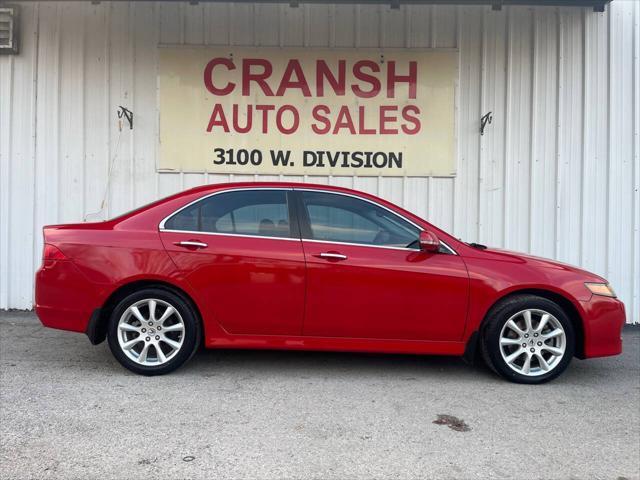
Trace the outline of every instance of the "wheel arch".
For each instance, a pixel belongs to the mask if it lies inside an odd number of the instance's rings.
[[[487,323],[489,317],[494,309],[503,302],[510,298],[520,295],[535,295],[557,303],[567,315],[572,323],[574,330],[576,343],[575,346],[574,356],[581,359],[584,359],[584,327],[582,318],[578,310],[572,301],[565,296],[557,292],[549,290],[537,288],[525,288],[512,291],[510,291],[497,299],[487,310],[479,326],[478,330],[480,334],[476,336],[476,341],[483,337],[481,334]]]
[[[183,298],[191,307],[202,329],[204,328],[201,312],[197,305],[190,295],[183,289],[171,283],[154,279],[139,279],[121,285],[112,292],[101,307],[97,308],[93,313],[87,327],[86,333],[93,346],[101,343],[106,339],[108,322],[113,310],[122,299],[131,294],[144,288],[158,288],[165,289]]]
[[[576,342],[575,347],[574,356],[581,359],[585,359],[585,337],[583,320],[578,310],[571,300],[565,296],[557,292],[538,288],[524,288],[507,292],[495,300],[487,310],[476,330],[470,335],[465,349],[464,358],[468,363],[474,363],[477,361],[481,351],[479,345],[483,336],[483,331],[492,312],[501,303],[514,296],[530,294],[545,298],[559,305],[568,316],[574,328]]]

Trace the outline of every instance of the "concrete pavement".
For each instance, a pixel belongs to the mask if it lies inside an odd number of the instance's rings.
[[[105,342],[94,348],[83,335],[43,328],[32,313],[0,312],[0,478],[426,478],[585,478],[636,479],[640,477],[640,327],[625,329],[623,356],[585,361],[574,360],[566,373],[554,382],[536,387],[506,383],[481,366],[469,367],[458,358],[384,355],[251,351],[202,351],[187,365],[169,376],[148,378],[130,374],[113,359]]]

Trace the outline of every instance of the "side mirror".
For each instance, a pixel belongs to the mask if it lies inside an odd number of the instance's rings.
[[[429,231],[421,231],[419,237],[419,243],[421,251],[430,252],[438,252],[440,246],[440,242],[437,236],[433,233]]]

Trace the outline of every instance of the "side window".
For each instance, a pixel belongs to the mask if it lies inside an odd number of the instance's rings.
[[[275,237],[291,237],[291,232],[286,190],[244,190],[226,192],[209,197],[177,213],[165,222],[165,228],[172,230],[183,230]]]
[[[309,220],[312,239],[369,245],[400,247],[407,247],[415,245],[419,235],[419,229],[395,214],[372,203],[352,197],[336,194],[302,191],[301,195]]]

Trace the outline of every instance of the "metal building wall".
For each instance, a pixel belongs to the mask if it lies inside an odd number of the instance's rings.
[[[208,174],[155,173],[158,127],[156,77],[158,44],[356,47],[458,47],[461,56],[457,116],[458,177],[454,178],[281,177],[360,188],[395,201],[464,239],[532,253],[579,265],[608,277],[628,307],[628,321],[640,321],[640,137],[640,2],[614,0],[604,15],[580,8],[512,7],[493,12],[490,7],[402,6],[398,11],[385,6],[321,5],[215,4],[47,2],[22,4],[22,54],[0,58],[0,308],[28,308],[32,306],[33,273],[41,261],[41,225],[108,217],[179,190],[204,183],[278,178]],[[116,106],[125,105],[135,112],[135,130],[118,130]],[[107,182],[110,159],[115,158],[106,208],[97,215]],[[494,116],[483,137],[479,135],[479,118],[489,110]]]

